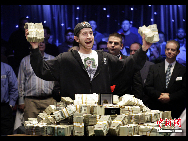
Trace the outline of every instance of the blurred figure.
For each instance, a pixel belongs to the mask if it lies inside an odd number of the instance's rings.
[[[165,55],[165,49],[166,43],[165,36],[164,32],[160,31],[158,32],[159,36],[159,39],[158,43],[161,49],[160,48],[161,52],[160,53],[163,58],[167,57]]]
[[[89,22],[91,26],[93,31],[94,39],[97,40],[98,43],[103,40],[101,39],[104,38],[104,35],[101,33],[97,31],[96,30],[97,26],[96,21],[92,20],[89,21]],[[94,50],[94,49],[93,48],[93,50]]]
[[[180,47],[184,46],[184,40],[186,40],[186,34],[184,29],[183,28],[179,28],[177,34],[176,33],[177,38],[173,40],[175,40],[178,41],[180,45]]]
[[[176,59],[178,62],[179,63],[185,66],[186,66],[186,38],[184,41],[184,45],[180,47],[180,52],[177,56]]]
[[[155,63],[156,64],[161,62],[165,60],[160,54],[161,50],[160,46],[156,43],[153,43],[150,48],[150,50],[149,48],[150,52],[149,61]]]
[[[131,25],[130,21],[129,19],[125,19],[122,23],[121,28],[122,26],[123,32],[117,32],[124,35],[125,35],[125,40],[123,44],[124,44],[124,48],[120,51],[124,54],[122,55],[126,55],[129,56],[130,54],[130,48],[129,48],[132,43],[137,42],[139,43],[140,42],[138,36],[130,31]]]
[[[44,43],[46,44],[45,47],[46,45],[45,51],[46,53],[56,57],[58,54],[59,56],[59,52],[57,46],[54,44],[50,44],[48,40],[49,40],[51,32],[49,27],[45,26],[43,26],[44,30],[44,35],[45,39],[44,37]]]
[[[53,98],[52,94],[52,90],[54,86],[54,81],[46,81],[36,76],[31,66],[30,61],[30,55],[24,57],[21,62],[20,64],[18,76],[18,80],[19,100],[19,110],[23,112],[24,110],[24,119],[25,121],[29,119],[27,118],[36,118],[38,114],[44,111],[48,105],[53,105],[55,101]],[[55,57],[45,53],[45,45],[44,41],[39,43],[39,49],[42,55],[44,60],[50,60],[55,58]]]
[[[74,31],[71,29],[69,29],[65,31],[65,42],[61,44],[63,45],[58,46],[59,53],[67,52],[72,46],[73,48],[74,36]]]
[[[25,31],[24,27],[26,22],[29,22],[29,19],[24,17],[23,17],[19,19],[19,27],[17,31],[15,31],[11,34],[8,42],[9,42],[11,49],[12,51],[13,49],[14,57],[14,61],[15,67],[14,65],[13,69],[17,77],[19,65],[21,61],[25,56],[29,55],[30,51],[29,49],[30,45],[29,41],[28,43],[25,37]]]
[[[108,43],[104,41],[100,41],[97,45],[98,46],[98,50],[103,50],[104,52],[108,52],[107,44]]]
[[[1,63],[1,135],[9,135],[13,133],[14,122],[13,119],[12,113],[13,107],[14,107],[18,97],[18,84],[16,76],[11,66],[2,62]]]

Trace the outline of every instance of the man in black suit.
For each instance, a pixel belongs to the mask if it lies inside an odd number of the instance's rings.
[[[119,80],[118,78],[118,83],[115,87],[113,94],[120,96],[124,95],[125,94],[131,94],[135,96],[137,98],[142,99],[142,95],[143,89],[141,75],[139,70],[133,69],[133,66],[130,66],[126,68],[124,75],[120,76]],[[123,45],[122,41],[122,37],[120,34],[116,33],[112,33],[111,35],[110,33],[107,44],[108,52],[113,55],[118,57],[120,59],[126,59],[128,56],[123,55],[120,50],[122,49]],[[140,46],[139,47],[140,49]]]
[[[186,91],[186,67],[180,64],[176,61],[176,57],[179,53],[180,51],[179,50],[180,46],[178,42],[174,40],[171,40],[167,42],[165,50],[166,59],[163,62],[150,66],[149,72],[146,81],[145,86],[145,90],[146,94],[150,97],[149,104],[149,108],[153,109],[157,109],[163,111],[172,111],[172,118],[178,118],[181,114],[183,111],[185,107]],[[165,75],[168,74],[167,76]]]

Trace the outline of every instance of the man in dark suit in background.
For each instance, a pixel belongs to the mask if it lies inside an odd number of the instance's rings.
[[[145,90],[146,94],[150,97],[149,104],[149,108],[154,109],[158,109],[162,111],[172,111],[172,118],[178,118],[181,114],[185,108],[186,90],[186,67],[180,64],[176,61],[176,57],[179,53],[180,51],[179,50],[180,46],[178,42],[174,40],[171,40],[167,42],[165,50],[166,60],[160,63],[151,66],[146,80],[145,86]]]
[[[140,71],[134,69],[130,69],[134,67],[133,66],[129,66],[129,69],[127,66],[125,75],[119,76],[121,77],[114,89],[113,94],[121,96],[125,94],[131,94],[135,96],[137,98],[142,99],[143,97],[142,92],[143,94],[143,89],[141,76]],[[123,55],[120,50],[121,50],[123,46],[122,39],[122,35],[117,33],[112,33],[111,35],[110,33],[107,44],[108,52],[113,55],[118,57],[120,59],[126,59],[128,56]],[[140,49],[140,46],[139,47]]]

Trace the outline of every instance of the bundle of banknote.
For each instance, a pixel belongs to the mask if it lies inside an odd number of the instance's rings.
[[[29,34],[26,36],[28,37],[27,40],[29,42],[43,42],[44,40],[44,31],[42,23],[25,23],[25,24],[24,28],[27,29],[28,29]]]
[[[86,136],[91,136],[95,135],[94,130],[94,126],[87,126],[86,129]]]
[[[61,101],[65,103],[65,106],[71,104],[73,104],[74,101],[69,97],[61,97]]]
[[[86,114],[82,115],[84,116],[84,125],[87,126],[95,125],[97,123],[96,116],[97,115]]]
[[[56,106],[54,105],[49,105],[44,111],[45,113],[49,115],[53,113],[56,109]]]
[[[106,136],[107,132],[108,133],[110,125],[111,125],[111,119],[110,115],[102,115],[100,119],[98,120],[96,125],[94,125],[94,131],[96,136]]]
[[[90,105],[97,104],[98,102],[98,94],[94,93],[92,94],[75,94],[74,106],[75,105],[85,104]]]
[[[126,124],[128,125],[120,126],[119,136],[129,136],[138,135],[138,124]]]
[[[74,127],[73,131],[73,135],[76,136],[84,136],[84,117],[83,116],[79,116],[78,114],[78,117],[76,113],[73,117],[73,129]]]
[[[163,111],[162,115],[162,119],[165,120],[165,118],[170,119],[172,119],[171,112],[172,111]]]
[[[134,114],[132,113],[136,114],[140,112],[140,107],[138,106],[122,106],[120,109],[120,114]]]
[[[147,126],[139,125],[139,135],[153,136],[160,136],[160,133],[158,132],[160,129],[160,127],[155,127]]]
[[[116,136],[120,135],[119,134],[119,127],[126,124],[126,117],[128,116],[124,115],[117,115],[117,117],[113,120],[111,125],[109,129],[109,135]]]
[[[48,116],[44,111],[43,113],[39,113],[37,117],[37,121],[39,122],[48,117]]]
[[[130,114],[127,116],[128,124],[134,124],[145,123],[145,114],[143,113],[140,113],[136,114]]]
[[[145,35],[145,39],[146,41],[151,43],[155,43],[159,41],[159,36],[157,26],[156,24],[152,24],[154,25],[149,25],[147,28],[145,25],[141,27],[139,27],[138,32],[142,37],[143,35],[144,33]]]

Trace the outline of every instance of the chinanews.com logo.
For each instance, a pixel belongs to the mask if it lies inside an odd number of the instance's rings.
[[[175,127],[177,127],[181,128],[181,118],[175,119],[173,121],[170,119],[165,118],[165,120],[164,120],[160,118],[158,122],[157,120],[157,124],[158,124],[160,128],[157,132],[161,132],[165,133],[163,132],[169,133],[178,132],[182,132],[182,130],[180,129],[175,129]],[[166,129],[162,128],[162,125],[166,127],[170,127],[170,129],[168,128],[164,128]]]

